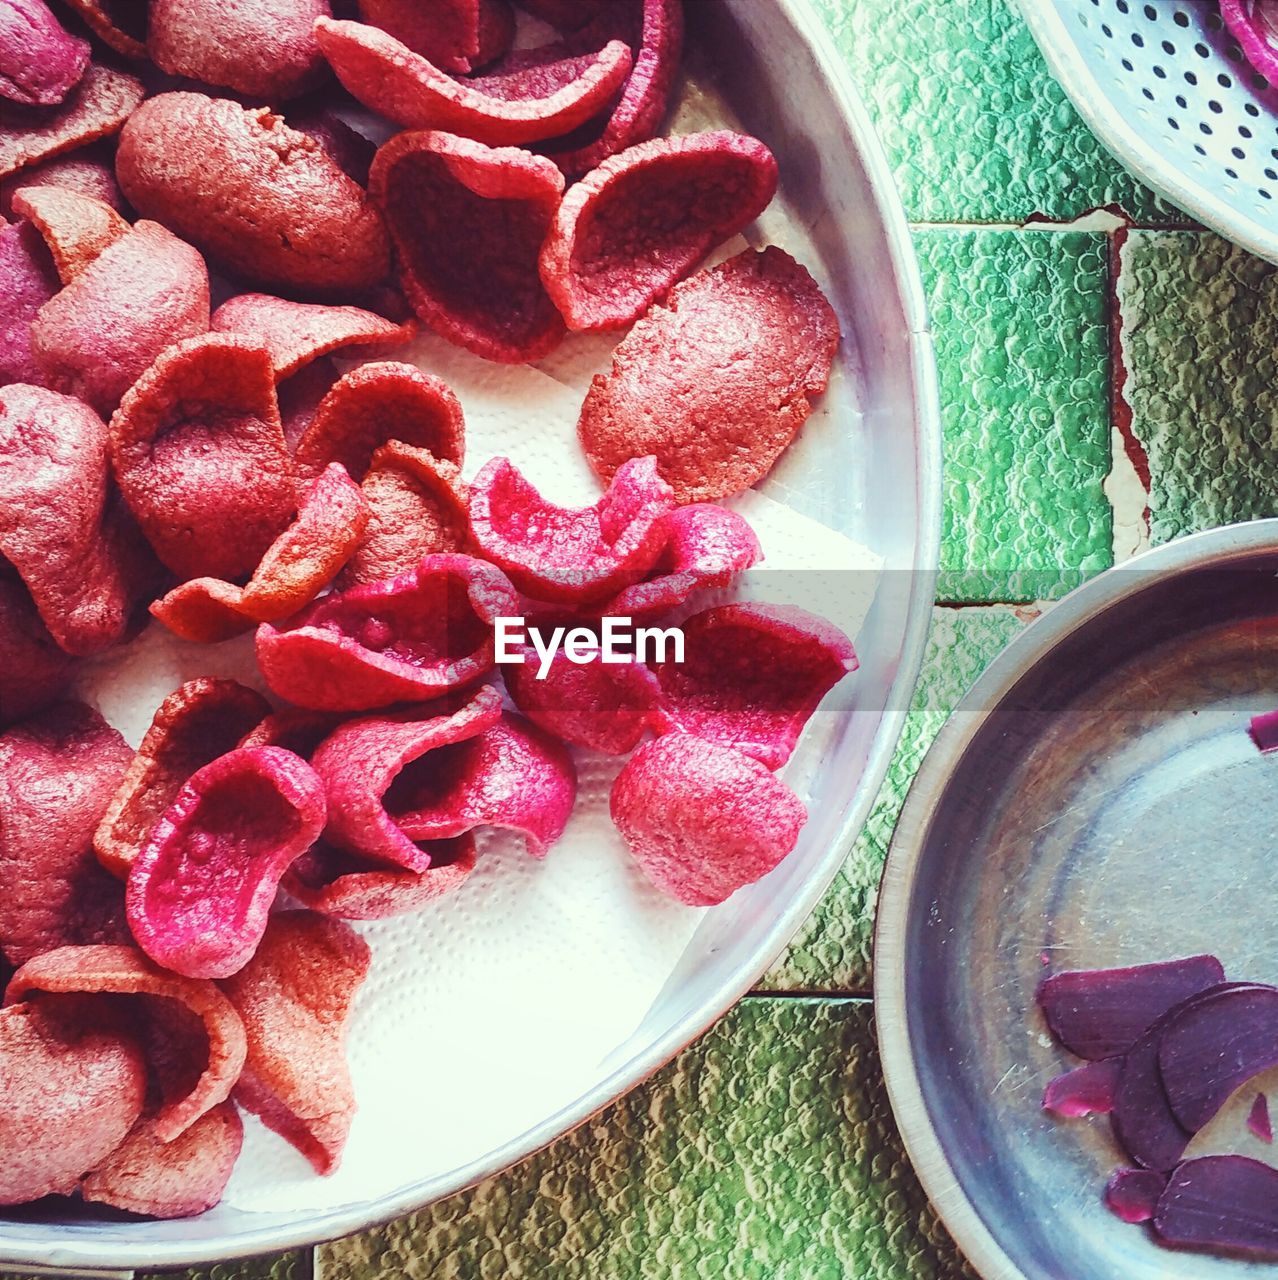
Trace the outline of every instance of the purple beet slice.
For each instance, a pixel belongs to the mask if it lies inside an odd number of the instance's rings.
[[[62,102],[84,73],[90,57],[90,47],[87,41],[66,31],[43,0],[0,0],[0,98],[29,106],[55,106]]]
[[[1169,1013],[1144,1031],[1124,1055],[1111,1120],[1115,1137],[1134,1162],[1145,1168],[1158,1171],[1170,1170],[1179,1163],[1192,1136],[1178,1121],[1165,1092],[1158,1065],[1158,1052],[1163,1032],[1170,1021]]]
[[[1113,1111],[1122,1067],[1122,1059],[1115,1058],[1087,1064],[1056,1077],[1046,1087],[1042,1105],[1043,1109],[1064,1118],[1076,1118],[1093,1114],[1108,1114]]]
[[[1159,1201],[1153,1222],[1155,1232],[1162,1242],[1176,1247],[1278,1260],[1278,1171],[1253,1159],[1235,1155],[1220,1155],[1187,1161],[1174,1171]]]
[[[1225,981],[1224,968],[1214,956],[1202,955],[1135,967],[1088,971],[1070,971],[1049,976],[1040,984],[1036,997],[1054,1037],[1077,1056],[1095,1061],[1123,1054],[1157,1019],[1184,1000]]]
[[[1267,1144],[1273,1144],[1273,1130],[1267,1096],[1263,1093],[1257,1093],[1247,1119],[1246,1126],[1249,1132],[1261,1141]]]
[[[1104,1194],[1105,1206],[1117,1217],[1127,1224],[1137,1224],[1151,1221],[1156,1214],[1159,1201],[1167,1185],[1167,1176],[1163,1173],[1141,1169],[1120,1169],[1115,1171],[1107,1183]]]

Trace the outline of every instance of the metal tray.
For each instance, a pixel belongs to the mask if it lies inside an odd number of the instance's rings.
[[[1043,1085],[1075,1060],[1052,1042],[1034,1003],[1035,986],[1047,971],[1138,963],[1211,951],[1238,977],[1276,981],[1273,833],[1278,822],[1278,757],[1260,755],[1248,734],[1249,717],[1278,706],[1278,519],[1199,534],[1161,547],[1089,582],[1027,628],[978,680],[932,748],[908,797],[888,860],[876,936],[876,1014],[891,1101],[924,1185],[958,1243],[986,1280],[1037,1280],[1049,1276],[1192,1280],[1274,1274],[1274,1267],[1161,1249],[1142,1228],[1121,1224],[1100,1203],[1105,1180],[1124,1161],[1105,1121],[1057,1121],[1040,1110]],[[1241,1150],[1268,1159],[1237,1123],[1208,1150]]]
[[[687,5],[692,53],[712,67],[720,94],[744,127],[767,139],[780,159],[783,201],[804,242],[801,252],[830,289],[844,332],[841,387],[826,398],[837,418],[837,458],[797,446],[784,478],[800,486],[813,515],[830,519],[885,559],[875,605],[857,643],[861,664],[852,693],[823,743],[823,768],[813,789],[813,813],[797,850],[771,877],[707,915],[675,975],[641,1027],[601,1066],[598,1080],[576,1102],[471,1164],[423,1178],[390,1196],[319,1214],[244,1214],[223,1207],[188,1222],[149,1222],[86,1216],[58,1218],[36,1209],[0,1217],[0,1264],[26,1269],[103,1270],[175,1267],[305,1245],[350,1233],[421,1207],[518,1161],[583,1121],[652,1073],[715,1021],[759,978],[827,888],[868,812],[897,739],[921,658],[933,594],[940,521],[940,431],[932,347],[916,263],[888,166],[839,60],[806,0],[695,0]]]

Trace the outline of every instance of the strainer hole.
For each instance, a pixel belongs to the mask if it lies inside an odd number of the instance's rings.
[[[1220,103],[1215,100],[1209,100],[1208,105],[1210,110],[1215,114],[1222,114],[1223,109]]]
[[[1242,148],[1236,146],[1231,149],[1231,153],[1237,160],[1243,160],[1246,158],[1246,154]]]
[[[1271,200],[1273,195],[1265,188],[1258,188],[1259,193],[1264,199]]]
[[[1206,20],[1206,25],[1209,30],[1215,32],[1219,32],[1224,26],[1223,21],[1218,13],[1214,11],[1210,11],[1207,15]]]
[[[1167,120],[1171,128],[1178,131],[1180,127],[1176,118],[1168,116]]]
[[[1249,102],[1244,104],[1244,109],[1247,114],[1254,118],[1258,118],[1260,113],[1258,107],[1254,104]]]
[[[1128,0],[1116,0],[1116,7],[1120,13],[1127,14],[1129,11],[1129,4]]]
[[[1139,48],[1144,48],[1144,39],[1139,32],[1132,32],[1130,38],[1132,44]]]
[[[1199,156],[1206,157],[1206,151],[1200,144],[1194,143],[1194,150]]]
[[[1121,59],[1121,64],[1126,71],[1130,72],[1134,72],[1134,67],[1131,61],[1126,58]]]
[[[1225,170],[1226,174],[1231,178],[1236,180],[1238,176],[1237,172],[1232,167],[1226,167]]]
[[[1182,95],[1177,95],[1175,99],[1177,105],[1184,109],[1188,109],[1187,99]]]
[[[1101,29],[1104,35],[1108,38],[1112,38],[1113,33],[1108,24],[1102,23]]]
[[[1252,84],[1255,90],[1259,92],[1266,92],[1270,86],[1269,82],[1263,75],[1257,74],[1252,75]]]
[[[1157,20],[1158,14],[1154,7],[1150,4],[1146,4],[1143,11],[1146,19],[1152,22]]]
[[[1267,167],[1264,170],[1264,175],[1272,181],[1278,181],[1278,171]]]
[[[1200,132],[1205,135],[1210,136],[1213,132],[1211,126],[1205,122],[1200,122],[1199,125]]]
[[[1155,76],[1160,79],[1165,79],[1167,74],[1165,70],[1161,66],[1155,65],[1152,69]]]
[[[1184,11],[1177,9],[1173,16],[1174,23],[1183,28],[1188,27],[1190,23],[1189,17]],[[1092,0],[1095,4],[1097,0]]]
[[[1175,46],[1170,40],[1162,40],[1161,46],[1165,54],[1169,56],[1174,56],[1176,51]]]
[[[1185,81],[1192,86],[1197,86],[1198,80],[1196,73],[1187,70],[1182,74]]]
[[[1153,92],[1146,87],[1142,87],[1142,94],[1148,101],[1153,102],[1155,99]]]
[[[1232,88],[1233,83],[1232,79],[1228,74],[1220,73],[1217,77],[1217,83],[1223,88],[1228,89]]]
[[[1245,139],[1251,140],[1253,136],[1252,131],[1245,125],[1238,125],[1238,133]]]
[[[1194,45],[1195,52],[1202,58],[1207,58],[1210,54],[1210,49],[1204,44],[1199,42]]]

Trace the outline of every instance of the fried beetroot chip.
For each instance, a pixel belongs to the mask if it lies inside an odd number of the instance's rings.
[[[256,649],[260,669],[273,692],[303,708],[331,711],[367,710],[403,702],[423,702],[475,682],[492,669],[495,660],[494,619],[518,614],[518,595],[497,567],[461,554],[427,556],[415,569],[382,582],[366,584],[319,599],[284,629],[264,623],[257,633]]]
[[[212,85],[225,86],[252,99],[287,100],[319,86],[325,78],[325,62],[311,30],[314,20],[331,14],[328,0],[255,0],[250,4],[227,4],[222,0],[149,0],[147,50],[160,69]]]
[[[199,643],[214,643],[251,629],[256,623],[283,620],[311,602],[334,577],[359,545],[369,519],[369,505],[360,488],[353,483],[342,466],[332,463],[303,497],[296,519],[268,550],[244,588],[215,578],[190,579],[151,605],[151,613],[177,635]]]
[[[77,13],[88,28],[109,47],[127,58],[144,61],[147,57],[146,43],[147,7],[134,0],[63,0],[67,5]]]
[[[108,416],[124,394],[168,346],[207,331],[209,323],[209,277],[202,255],[157,223],[143,220],[103,249],[58,295],[42,307],[31,329],[33,350],[50,386],[77,396]]]
[[[547,23],[565,31],[576,30],[598,17],[611,0],[517,0],[521,8]]]
[[[481,0],[437,0],[432,4],[422,4],[417,0],[359,0],[358,11],[364,23],[379,28],[410,49],[449,73],[468,73],[480,52]]]
[[[838,319],[809,272],[781,250],[771,246],[761,252],[748,251],[675,287],[666,305],[653,308],[616,347],[610,372],[596,376],[583,406],[578,429],[590,465],[607,481],[625,459],[655,454],[663,476],[683,503],[712,500],[747,490],[765,476],[808,419],[811,397],[824,392],[839,339]]]
[[[520,589],[534,598],[578,605],[605,598],[642,577],[653,567],[667,539],[667,517],[674,507],[671,489],[658,475],[654,458],[635,459],[618,469],[606,494],[592,507],[568,509],[547,502],[506,458],[495,459],[486,465],[472,484],[469,507],[473,540],[485,556],[503,569]]]
[[[666,660],[653,665],[661,688],[656,717],[660,731],[689,733],[734,748],[775,770],[788,760],[808,719],[829,690],[859,665],[850,640],[833,625],[799,608],[738,602],[701,612],[683,622],[684,650],[681,660]]]
[[[451,840],[430,842],[423,848],[430,861],[426,871],[416,872],[357,857],[321,842],[292,865],[284,880],[284,889],[304,906],[328,915],[360,921],[389,918],[420,911],[439,897],[460,887],[475,868],[476,858],[474,835],[469,834]]]
[[[225,1102],[204,1115],[175,1140],[166,1143],[159,1138],[152,1120],[144,1120],[134,1127],[122,1144],[80,1182],[80,1192],[85,1201],[104,1204],[136,1214],[172,1220],[200,1214],[220,1203],[243,1145],[243,1123],[234,1102]]]
[[[130,231],[129,224],[105,201],[57,186],[48,185],[18,189],[13,198],[13,208],[16,213],[29,219],[46,241],[63,284],[67,284],[84,270],[102,251]]]
[[[397,362],[375,362],[357,367],[338,380],[324,398],[296,448],[296,461],[303,474],[317,474],[333,462],[341,463],[355,482],[363,481],[377,447],[393,440],[428,450],[436,457],[460,466],[464,456],[464,415],[455,393],[443,381],[412,366]]]
[[[0,389],[0,553],[21,573],[47,627],[61,647],[76,656],[97,652],[117,642],[125,632],[131,609],[133,592],[117,526],[108,523],[107,429],[101,418],[82,402],[41,387],[16,384]]]
[[[690,906],[713,906],[774,869],[794,847],[808,813],[798,796],[759,762],[731,748],[683,733],[673,733],[641,746],[620,773],[612,789],[610,809],[614,821],[643,872],[659,889]]]
[[[162,970],[133,946],[86,946],[61,948],[32,959],[12,977],[4,1000],[11,1005],[37,991],[56,994],[99,993],[156,997],[182,1004],[201,1020],[208,1043],[201,1070],[189,1091],[165,1103],[153,1116],[156,1135],[164,1142],[172,1142],[212,1109],[227,1100],[242,1071],[246,1049],[243,1023],[231,1004],[212,982],[195,980]],[[100,1161],[92,1161],[79,1172],[85,1173]]]
[[[152,831],[130,868],[126,897],[129,924],[142,950],[158,964],[191,978],[225,978],[243,968],[260,942],[280,880],[291,862],[314,843],[324,827],[326,808],[322,784],[310,766],[297,755],[278,747],[238,748],[204,766],[189,778]]]
[[[380,148],[370,172],[370,190],[383,211],[399,257],[402,288],[417,315],[443,337],[487,359],[511,363],[529,362],[547,354],[564,336],[563,320],[542,285],[537,260],[563,189],[562,174],[547,161],[514,148],[490,149],[483,144],[441,133],[405,131]]]
[[[10,217],[13,213],[12,200],[17,191],[27,188],[51,186],[71,191],[102,201],[118,212],[124,212],[124,201],[114,177],[113,155],[106,144],[97,144],[87,148],[57,156],[23,169],[0,182],[0,217]]]
[[[421,769],[428,772],[442,749],[477,736],[496,726],[502,716],[500,694],[486,685],[459,707],[431,714],[412,711],[356,719],[343,724],[317,748],[311,763],[322,781],[329,805],[325,841],[342,852],[421,873],[430,869],[430,846],[414,843],[387,810],[387,794],[404,770],[427,757],[432,762]]]
[[[267,345],[271,351],[277,380],[286,378],[319,357],[351,345],[395,345],[411,340],[416,328],[412,321],[401,325],[358,307],[298,303],[263,294],[244,294],[233,297],[221,305],[211,317],[212,330],[238,333]]]
[[[528,853],[541,859],[565,828],[576,798],[577,778],[574,763],[562,742],[522,717],[504,712],[499,721],[476,736],[432,750],[426,758],[405,764],[384,797],[385,809],[403,834],[413,841],[440,840],[460,835],[480,827],[501,828],[523,833]]]
[[[347,1024],[356,994],[367,976],[371,960],[369,946],[347,924],[310,911],[288,911],[273,916],[254,959],[226,984],[226,991],[245,1023],[249,1045],[245,1070],[235,1093],[238,1101],[303,1154],[321,1176],[337,1169],[357,1106],[345,1052]]]
[[[245,736],[267,716],[271,707],[259,693],[231,680],[201,677],[181,685],[161,703],[94,836],[94,847],[101,864],[119,878],[126,878],[139,850],[188,779],[200,768],[235,748]]]
[[[90,64],[78,83],[58,107],[51,109],[7,107],[0,122],[0,178],[23,168],[117,132],[142,100],[145,92],[141,81],[132,76],[104,66]]]
[[[329,357],[320,357],[278,385],[277,394],[285,441],[291,456],[308,428],[324,398],[339,378],[335,363]]]
[[[240,740],[238,747],[276,746],[282,747],[306,759],[312,755],[315,749],[336,727],[336,717],[327,714],[289,708],[269,714]]]
[[[111,446],[115,475],[124,498],[161,561],[181,578],[212,576],[232,581],[249,576],[291,520],[296,507],[296,486],[280,420],[269,350],[235,335],[209,333],[168,348],[126,394],[111,422]]]
[[[354,22],[320,18],[315,29],[320,46],[346,90],[369,108],[410,129],[440,129],[495,146],[514,146],[563,135],[594,117],[612,100],[631,71],[631,52],[623,41],[612,41],[595,52],[572,56],[557,45],[549,51],[523,51],[510,54],[482,76],[460,81],[380,28]]]
[[[613,156],[566,193],[540,257],[541,280],[572,331],[624,328],[661,300],[717,246],[742,230],[763,212],[775,194],[779,172],[772,151],[755,138],[725,130],[648,141]]]
[[[62,102],[84,73],[89,60],[90,48],[87,41],[66,31],[43,0],[0,0],[0,98],[30,106],[54,106]]]
[[[363,189],[344,173],[318,140],[292,129],[266,107],[244,108],[234,101],[177,91],[151,98],[131,116],[120,137],[116,173],[125,195],[142,214],[161,221],[229,269],[251,281],[325,294],[374,287],[389,270],[389,246],[382,220]]]
[[[71,1195],[81,1177],[118,1147],[140,1115],[146,1091],[146,1069],[140,1048],[124,1031],[108,1025],[85,1024],[58,1000],[44,999],[0,1010],[0,1148],[0,1205],[27,1203],[50,1194]]]
[[[32,350],[31,326],[41,308],[58,293],[61,286],[54,262],[38,230],[27,221],[0,226],[0,383],[44,383],[45,375]]]
[[[66,945],[128,941],[119,884],[102,869],[93,854],[93,834],[133,755],[121,736],[86,705],[67,702],[0,735],[0,878],[6,887],[0,898],[0,953],[16,968],[38,954]]]
[[[42,621],[26,587],[21,581],[0,574],[0,726],[5,726],[43,709],[57,700],[65,689],[72,673],[74,659],[58,646]]]

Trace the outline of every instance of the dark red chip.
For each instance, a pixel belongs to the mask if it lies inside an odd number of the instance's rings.
[[[42,621],[25,585],[20,580],[0,574],[0,728],[44,709],[57,700],[66,688],[73,670],[73,659],[58,646]]]
[[[418,0],[359,0],[358,11],[364,22],[385,32],[415,52],[449,73],[468,73],[480,52],[481,0],[437,0],[430,4],[423,4]]]
[[[0,181],[0,216],[11,217],[13,213],[12,200],[17,191],[27,188],[53,186],[103,201],[118,212],[124,212],[125,205],[114,176],[113,155],[108,142],[87,147],[34,164]]]
[[[47,378],[32,349],[31,326],[41,308],[59,292],[61,285],[51,254],[38,230],[27,221],[0,226],[0,382],[44,385]]]
[[[336,717],[322,713],[293,709],[289,708],[269,714],[240,740],[238,747],[276,746],[282,747],[306,759],[310,758],[316,748],[336,727]]]
[[[43,185],[18,189],[14,194],[12,206],[15,213],[30,220],[46,241],[63,285],[67,284],[84,270],[103,250],[130,231],[129,224],[110,204],[93,196],[52,185]]]
[[[66,31],[43,0],[0,0],[0,98],[29,106],[55,106],[63,101],[82,76],[89,61],[90,47],[87,41]]]

